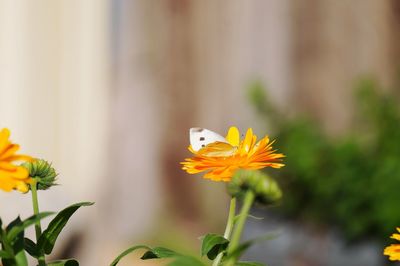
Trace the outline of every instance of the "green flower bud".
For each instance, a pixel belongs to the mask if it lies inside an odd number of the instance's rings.
[[[37,182],[37,189],[40,190],[46,190],[50,188],[51,186],[58,185],[55,183],[56,179],[57,175],[58,175],[55,170],[50,163],[42,159],[38,159],[31,162],[27,162],[21,165],[28,170],[29,174],[29,176],[36,180]]]
[[[282,193],[280,188],[277,182],[266,174],[260,171],[256,170],[237,170],[228,185],[228,191],[231,196],[241,198],[245,194],[247,190],[251,190],[255,195],[255,201],[261,204],[266,205],[273,203],[280,199],[282,197]]]

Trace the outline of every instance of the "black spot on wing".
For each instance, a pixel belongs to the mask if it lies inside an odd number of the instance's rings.
[[[200,137],[200,141],[204,141],[206,139],[204,137]]]

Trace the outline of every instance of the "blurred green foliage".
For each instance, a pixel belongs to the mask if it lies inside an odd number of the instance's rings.
[[[254,84],[249,91],[249,98],[259,114],[266,123],[273,126],[273,138],[277,140],[275,146],[278,150],[287,156],[284,160],[286,166],[278,171],[273,172],[282,187],[284,195],[280,210],[285,216],[340,229],[349,240],[355,240],[365,238],[374,238],[381,239],[386,241],[396,226],[400,225],[400,102],[392,95],[384,95],[378,85],[370,80],[362,80],[356,88],[355,107],[356,113],[353,125],[345,136],[332,137],[325,133],[317,122],[306,116],[289,117],[284,115],[274,108],[268,100],[262,85],[258,83]]]

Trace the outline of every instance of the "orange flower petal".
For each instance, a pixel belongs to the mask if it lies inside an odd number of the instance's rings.
[[[384,249],[384,255],[385,255],[389,256],[389,260],[395,261],[396,260],[400,260],[400,245],[398,244],[392,244]]]
[[[11,143],[9,139],[10,134],[9,130],[5,128],[0,131],[0,189],[8,192],[14,189],[16,189],[24,193],[29,190],[29,184],[32,180],[29,176],[29,174],[27,170],[21,166],[15,165],[14,162],[17,161],[30,161],[32,158],[29,156],[16,154],[20,145]]]
[[[279,168],[285,166],[280,161],[284,156],[283,154],[279,154],[272,148],[272,144],[267,135],[256,144],[257,137],[253,133],[251,127],[247,130],[245,138],[240,142],[235,140],[238,138],[239,132],[236,127],[231,127],[226,138],[230,144],[217,142],[209,144],[204,148],[195,153],[189,145],[189,150],[195,155],[191,158],[185,159],[185,161],[181,162],[183,170],[190,174],[194,174],[202,172],[207,172],[203,177],[215,181],[230,181],[235,171],[240,168],[245,169],[261,169],[265,167]],[[237,148],[234,144],[239,143]]]
[[[20,148],[19,145],[15,144],[11,144],[7,146],[8,147],[4,149],[2,153],[0,153],[0,160],[4,160],[16,153],[19,149]]]
[[[8,140],[10,135],[10,131],[6,128],[5,128],[0,131],[0,154],[4,152],[3,151],[9,144],[9,140]]]

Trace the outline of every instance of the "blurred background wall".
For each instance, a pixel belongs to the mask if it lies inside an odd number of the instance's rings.
[[[388,89],[394,84],[398,57],[399,4],[395,1],[362,0],[344,1],[325,0],[211,1],[170,0],[164,1],[149,0],[53,1],[0,0],[0,126],[11,128],[13,140],[22,144],[22,151],[52,161],[60,174],[58,188],[40,194],[42,210],[55,210],[77,200],[94,200],[96,205],[80,212],[67,232],[65,246],[74,233],[81,236],[77,241],[81,244],[71,252],[83,260],[83,265],[103,265],[128,244],[145,238],[149,231],[165,223],[167,229],[179,227],[189,237],[200,235],[209,228],[221,230],[226,201],[223,183],[215,185],[181,171],[178,163],[187,155],[188,129],[196,125],[223,133],[229,125],[238,125],[242,130],[252,126],[260,135],[263,129],[246,98],[246,86],[256,79],[265,83],[271,100],[286,113],[309,112],[332,134],[341,134],[352,122],[352,87],[358,76],[372,74]],[[29,197],[13,193],[0,193],[0,214],[10,219],[16,215],[16,206],[24,206],[24,216],[30,214]],[[66,248],[59,245],[60,254]]]
[[[0,126],[10,128],[13,140],[22,145],[21,152],[52,161],[59,173],[59,185],[51,190],[40,193],[41,210],[56,210],[73,202],[83,200],[97,200],[101,191],[107,186],[105,179],[108,175],[109,126],[110,108],[109,94],[111,81],[110,54],[109,48],[110,24],[109,2],[104,1],[1,1],[0,2]],[[25,218],[32,213],[29,194],[20,196],[16,193],[0,193],[0,206],[2,219],[9,221],[19,213]],[[83,215],[75,220],[75,228],[87,225],[88,215]],[[94,208],[87,211],[93,215],[102,211]],[[66,235],[74,230],[69,228]]]

